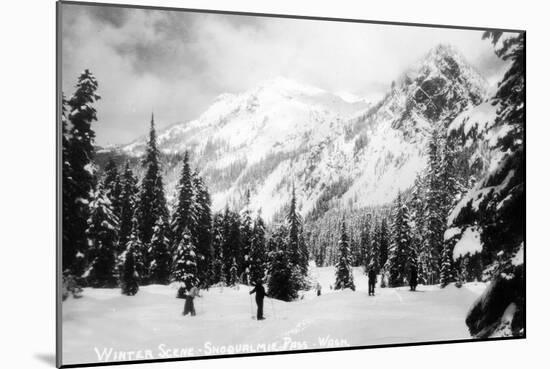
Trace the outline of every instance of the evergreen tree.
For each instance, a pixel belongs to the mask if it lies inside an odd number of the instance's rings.
[[[88,220],[88,228],[86,233],[89,239],[90,250],[89,251],[90,264],[86,274],[87,279],[89,284],[94,287],[113,287],[117,284],[116,271],[116,251],[118,220],[112,209],[112,205],[108,198],[102,185],[100,184],[94,194],[90,207],[90,216]]]
[[[380,263],[382,259],[381,251],[382,239],[381,221],[377,218],[375,218],[374,225],[371,248],[369,264],[367,266],[373,267],[377,274],[378,274],[381,268],[381,264]]]
[[[107,195],[112,204],[113,210],[120,219],[121,213],[121,205],[120,203],[121,199],[122,185],[120,180],[117,166],[114,160],[110,158],[105,168],[103,181],[103,185]]]
[[[359,248],[360,252],[359,257],[359,265],[363,265],[365,267],[365,271],[368,271],[372,267],[374,267],[373,262],[377,257],[377,255],[373,253],[373,249],[371,240],[370,219],[370,214],[365,217],[361,230]]]
[[[297,210],[297,203],[294,184],[293,184],[291,199],[288,213],[286,218],[288,226],[288,246],[289,258],[292,264],[298,266],[303,276],[307,275],[308,261],[307,249],[303,240],[302,229],[302,219]]]
[[[142,276],[147,275],[147,269],[145,264],[144,255],[146,252],[144,245],[139,238],[139,225],[136,218],[133,218],[131,228],[131,230],[126,242],[126,249],[121,253],[119,257],[118,264],[119,275],[123,274],[124,263],[124,259],[122,256],[128,249],[132,249],[133,253],[134,263],[134,267],[136,271],[137,275],[137,280],[140,284],[143,280]]]
[[[170,246],[171,248],[170,240],[168,236],[169,232],[168,226],[164,222],[162,218],[159,218],[156,223],[153,232],[150,248],[148,253],[150,257],[149,274],[150,282],[158,284],[168,284],[170,277],[171,259]]]
[[[224,212],[222,233],[223,237],[224,274],[229,278],[231,277],[231,269],[233,265],[233,261],[234,259],[236,264],[240,259],[241,252],[240,247],[241,243],[240,238],[240,218],[238,214],[230,210],[227,206]],[[237,265],[237,274],[239,269],[238,263]]]
[[[172,272],[172,281],[181,283],[188,289],[189,289],[198,285],[196,255],[196,247],[193,245],[191,235],[189,230],[184,230],[181,240],[176,250],[173,261]]]
[[[383,217],[380,224],[379,241],[379,266],[382,267],[385,265],[388,258],[388,253],[390,241],[390,237],[388,229],[387,220],[385,217]]]
[[[138,193],[137,180],[131,170],[128,162],[126,162],[124,171],[121,179],[120,208],[119,240],[119,251],[123,251],[125,248],[132,230],[133,221],[137,206],[136,205],[136,200]]]
[[[175,244],[179,244],[185,230],[189,230],[193,234],[197,223],[197,219],[193,179],[189,161],[189,154],[187,150],[184,155],[182,170],[180,178],[177,187],[178,194],[176,207],[172,219],[172,231],[174,236],[173,240]]]
[[[505,73],[492,100],[493,104],[497,106],[497,118],[485,126],[483,134],[491,138],[492,149],[501,154],[501,160],[484,175],[475,187],[466,194],[452,212],[448,222],[450,226],[463,230],[475,228],[479,231],[482,248],[484,275],[492,281],[482,296],[472,307],[466,319],[471,335],[477,337],[488,337],[498,328],[502,316],[508,307],[514,304],[516,308],[510,327],[514,336],[521,336],[525,334],[525,269],[524,264],[525,200],[525,33],[505,34],[497,30],[484,33],[484,38],[489,38],[495,46],[496,55],[509,62],[509,68]]]
[[[201,283],[205,284],[209,284],[209,277],[212,272],[211,268],[213,255],[212,242],[212,221],[210,196],[202,178],[197,173],[194,177],[195,205],[196,215],[196,223],[194,232],[196,240],[198,256],[198,277]]]
[[[66,118],[62,123],[62,127],[65,131],[63,142],[64,147],[63,154],[64,158],[63,167],[63,222],[62,269],[76,276],[80,276],[84,270],[86,253],[88,248],[86,233],[89,210],[88,206],[91,199],[91,193],[94,186],[94,172],[92,162],[94,151],[93,147],[95,135],[91,125],[97,118],[96,111],[93,105],[100,97],[96,92],[98,86],[96,78],[86,69],[78,78],[76,90],[67,103],[69,110],[68,118],[70,122],[70,128],[68,127]]]
[[[128,242],[127,249],[120,255],[121,263],[120,282],[122,293],[123,294],[130,296],[137,294],[139,287],[139,275],[136,267],[137,251],[134,246],[134,242]]]
[[[426,265],[424,271],[428,283],[433,283],[437,280],[443,244],[443,235],[445,228],[445,223],[446,216],[442,196],[444,191],[441,179],[441,140],[438,127],[434,127],[431,136],[429,144],[429,154],[427,178],[427,187],[425,199],[425,226],[423,251]]]
[[[229,286],[233,286],[237,285],[239,281],[238,272],[238,268],[237,263],[235,258],[233,258],[229,272],[229,277],[228,284]]]
[[[454,280],[453,266],[452,253],[452,246],[450,242],[445,242],[444,245],[441,257],[440,280],[441,287],[445,287]]]
[[[411,248],[410,229],[408,208],[402,200],[401,193],[398,193],[392,216],[392,223],[391,242],[387,264],[387,269],[389,272],[389,286],[392,287],[402,286],[407,275],[406,271],[406,267],[409,253]]]
[[[150,244],[154,226],[159,218],[162,218],[164,223],[168,223],[168,212],[161,173],[160,162],[160,153],[156,145],[156,133],[154,123],[154,118],[152,115],[149,138],[143,163],[145,170],[145,174],[141,182],[141,186],[139,196],[139,200],[137,208],[137,217],[139,224],[139,239],[146,244]]]
[[[284,226],[279,226],[273,233],[269,241],[271,251],[269,254],[268,282],[268,293],[270,297],[286,301],[291,301],[297,299],[302,277],[299,267],[291,263],[287,249],[287,245],[286,241],[288,232]]]
[[[411,250],[409,258],[409,269],[410,273],[414,269],[417,271],[418,279],[424,283],[427,283],[427,277],[424,273],[424,271],[428,270],[429,260],[429,253],[424,249],[425,243],[423,242],[425,226],[424,228],[425,210],[424,201],[425,193],[425,188],[424,177],[420,173],[415,180],[408,207],[410,209],[411,227]]]
[[[222,285],[226,283],[226,277],[225,272],[223,250],[225,242],[223,236],[224,238],[224,218],[222,214],[216,213],[213,218],[212,235],[212,248],[213,252],[212,267],[212,277],[211,284],[221,283]]]
[[[342,220],[340,239],[338,245],[339,255],[338,262],[336,265],[336,281],[334,287],[336,289],[341,289],[350,288],[355,291],[355,286],[353,280],[353,269],[352,271],[350,252],[345,220]]]
[[[243,209],[241,213],[240,222],[240,230],[241,250],[242,259],[240,260],[241,268],[240,273],[245,273],[245,280],[249,282],[250,264],[251,251],[253,239],[253,223],[251,218],[250,209],[250,192],[247,188],[245,196],[245,204]]]
[[[252,242],[250,257],[250,281],[254,283],[259,280],[263,280],[265,275],[265,265],[267,256],[266,254],[265,225],[259,212],[254,222]]]
[[[415,274],[417,277],[417,283],[418,281],[418,272],[419,268],[418,264],[419,264],[418,260],[419,258],[418,253],[417,244],[411,240],[410,245],[410,247],[407,254],[407,267],[406,269],[408,272],[409,283],[412,275]]]

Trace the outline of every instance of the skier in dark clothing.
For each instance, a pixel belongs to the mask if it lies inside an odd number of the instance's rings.
[[[370,268],[369,272],[368,273],[368,288],[369,296],[374,296],[374,292],[375,288],[376,280],[377,277],[374,268]]]
[[[250,291],[250,295],[251,294],[255,293],[256,294],[255,298],[257,306],[257,320],[264,320],[263,313],[263,301],[266,294],[266,293],[261,281],[259,279],[255,285],[255,287]]]
[[[411,292],[412,291],[416,291],[416,289],[418,282],[418,273],[416,269],[417,268],[412,268],[410,275],[410,281],[409,283]]]
[[[187,289],[187,291],[180,289],[178,292],[178,298],[183,298],[185,299],[184,310],[182,314],[185,316],[185,315],[190,314],[190,315],[195,317],[196,313],[194,305],[194,298],[197,297],[201,297],[199,293],[199,291],[197,287],[192,287]]]

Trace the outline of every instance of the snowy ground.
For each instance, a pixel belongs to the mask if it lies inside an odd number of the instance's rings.
[[[85,289],[83,298],[66,300],[63,304],[63,364],[105,361],[133,360],[301,349],[432,341],[470,338],[464,321],[466,313],[474,300],[484,289],[484,284],[467,284],[461,289],[451,286],[442,290],[434,286],[419,286],[417,292],[411,292],[406,288],[377,288],[375,298],[367,295],[367,280],[359,267],[354,272],[357,291],[332,291],[329,287],[334,281],[334,268],[318,268],[311,273],[323,286],[323,295],[317,298],[313,291],[305,293],[303,299],[289,303],[268,299],[264,303],[266,321],[257,321],[250,318],[254,313],[253,300],[248,294],[248,287],[203,290],[203,297],[195,300],[197,317],[185,317],[181,315],[184,301],[175,297],[175,288],[157,285],[142,287],[135,297],[122,296],[119,289]]]

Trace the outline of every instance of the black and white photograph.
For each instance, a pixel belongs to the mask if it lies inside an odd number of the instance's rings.
[[[63,1],[57,3],[57,49],[58,292],[57,361],[64,366],[208,358],[439,343],[526,338],[526,163],[525,159],[526,105],[526,34],[523,30],[428,25],[170,8],[139,7]]]

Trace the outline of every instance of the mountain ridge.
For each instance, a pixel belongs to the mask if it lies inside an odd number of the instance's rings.
[[[280,77],[269,80],[240,94],[220,94],[208,109],[195,120],[167,128],[158,133],[158,147],[165,155],[177,155],[189,149],[194,162],[211,189],[214,210],[220,210],[227,205],[238,208],[242,207],[244,194],[247,189],[251,192],[251,209],[260,210],[268,220],[279,211],[289,199],[291,186],[295,184],[299,210],[303,216],[319,209],[380,205],[392,201],[396,194],[412,186],[417,173],[424,168],[426,161],[425,148],[429,132],[436,125],[448,126],[454,118],[467,109],[480,104],[487,98],[488,83],[451,45],[438,45],[398,77],[384,97],[374,105],[361,102],[351,103],[336,94]],[[115,149],[131,157],[140,156],[146,141],[138,141]],[[177,163],[166,169],[168,194],[173,194],[179,171]]]

